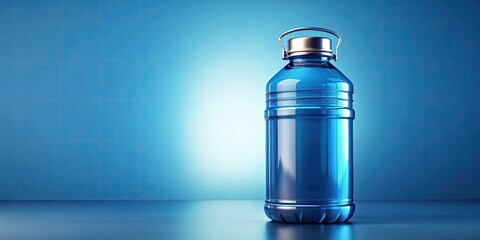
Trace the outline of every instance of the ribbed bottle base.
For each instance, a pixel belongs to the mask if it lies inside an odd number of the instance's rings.
[[[266,203],[264,207],[265,213],[270,219],[276,222],[291,223],[306,223],[310,224],[331,223],[340,223],[348,221],[353,215],[355,210],[355,205],[353,204],[335,206],[313,205],[286,205],[274,204]]]

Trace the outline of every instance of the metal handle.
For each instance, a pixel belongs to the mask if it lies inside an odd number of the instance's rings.
[[[341,36],[336,32],[329,29],[317,27],[302,27],[298,28],[295,28],[287,31],[283,33],[279,36],[278,41],[281,47],[282,51],[282,59],[285,60],[287,55],[287,53],[284,46],[282,42],[282,37],[291,33],[299,31],[310,30],[325,32],[333,35],[337,37],[338,41],[335,50],[335,54],[333,54],[333,58],[336,62],[338,58],[338,49],[341,43]]]

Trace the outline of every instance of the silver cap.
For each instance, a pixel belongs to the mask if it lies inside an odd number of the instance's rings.
[[[297,38],[293,38],[288,40],[288,49],[286,57],[303,56],[320,56],[324,57],[333,58],[332,42],[329,38],[321,37],[301,37]]]
[[[329,29],[317,27],[301,27],[289,30],[283,33],[279,36],[278,41],[282,51],[282,59],[287,59],[288,57],[308,55],[312,55],[323,56],[332,58],[336,61],[338,57],[338,49],[340,45],[342,40],[340,35],[336,32]],[[335,48],[335,53],[333,53],[332,48],[332,42],[329,38],[321,37],[303,37],[293,38],[288,40],[288,52],[286,51],[284,46],[282,42],[282,37],[283,37],[294,32],[303,31],[307,30],[312,31],[318,31],[331,34],[337,37],[337,44]]]

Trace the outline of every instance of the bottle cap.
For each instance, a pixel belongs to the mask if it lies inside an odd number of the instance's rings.
[[[322,56],[326,57],[333,58],[333,52],[331,48],[332,43],[329,38],[321,37],[301,37],[297,38],[293,38],[288,40],[288,50],[286,56],[287,57],[310,55],[315,56]]]
[[[282,51],[282,59],[286,59],[290,57],[299,56],[311,55],[318,56],[322,56],[332,58],[336,61],[338,54],[338,49],[341,43],[341,36],[337,33],[329,29],[317,27],[302,27],[289,30],[283,33],[279,36],[278,41],[281,47]],[[332,48],[332,43],[331,39],[324,37],[301,37],[293,38],[288,40],[288,52],[286,51],[284,46],[282,42],[282,37],[291,33],[299,31],[305,31],[310,30],[323,32],[331,34],[337,37],[337,43],[334,54]]]

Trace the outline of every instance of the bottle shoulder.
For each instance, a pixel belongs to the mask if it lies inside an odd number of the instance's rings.
[[[330,63],[319,66],[293,66],[288,64],[275,75],[270,80],[267,84],[266,89],[267,93],[272,92],[294,91],[305,90],[333,90],[338,91],[353,92],[353,85],[351,81],[334,66]]]

